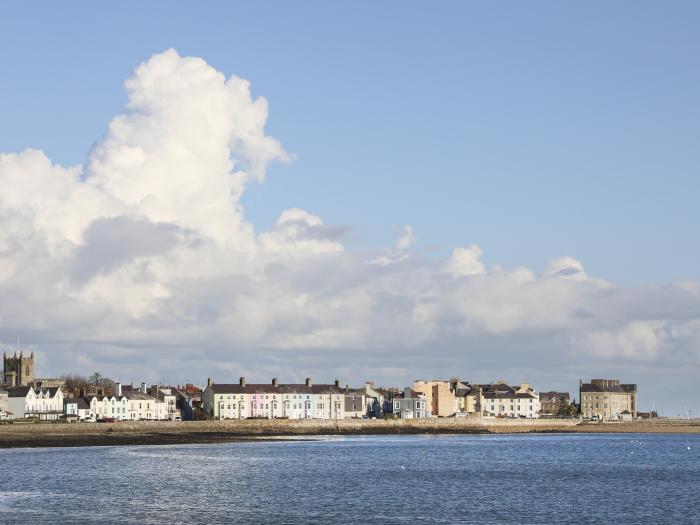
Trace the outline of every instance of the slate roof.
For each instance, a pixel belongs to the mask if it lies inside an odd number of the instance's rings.
[[[70,398],[64,399],[64,405],[69,404],[77,404],[79,410],[80,409],[89,409],[90,405],[87,399],[83,397],[78,397],[80,398]]]
[[[28,386],[19,386],[15,387],[11,387],[6,389],[9,397],[26,397],[27,394],[32,387]],[[48,393],[50,397],[54,397],[59,389],[59,387],[49,387],[47,388],[34,388],[33,390],[37,395],[41,393],[45,395]]]
[[[412,396],[408,399],[412,399],[426,396],[423,393],[410,389],[410,396]],[[406,399],[406,390],[395,395],[394,394],[394,398],[397,398]]]
[[[554,397],[560,400],[564,400],[569,401],[570,397],[569,393],[563,392],[557,392],[552,391],[548,392],[540,392],[540,401],[546,401],[544,402],[551,401]]]
[[[605,393],[632,393],[636,392],[637,386],[636,384],[620,384],[612,380],[610,380],[603,384],[597,382],[583,383],[580,388],[580,391],[586,393],[596,392]],[[596,382],[600,380],[592,380]]]
[[[495,383],[497,384],[483,385],[481,387],[484,398],[491,399],[512,399],[516,398],[521,399],[534,399],[538,397],[532,389],[530,389],[526,392],[517,392],[521,388],[518,386],[512,386],[502,383]]]
[[[211,385],[212,391],[216,394],[256,394],[260,393],[267,394],[326,394],[330,393],[337,394],[344,394],[346,389],[337,387],[333,384],[315,384],[309,387],[304,384],[280,384],[276,387],[271,384],[247,384],[243,386],[239,384],[221,384],[215,383]]]
[[[148,401],[156,399],[149,395],[144,393],[137,390],[132,390],[134,391],[122,392],[123,396],[128,400],[143,400]]]

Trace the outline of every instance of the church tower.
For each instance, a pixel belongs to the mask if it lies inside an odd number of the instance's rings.
[[[20,386],[26,386],[34,381],[35,357],[33,352],[28,356],[24,356],[23,351],[20,350],[19,357],[15,351],[14,356],[8,356],[5,352],[3,355],[3,376],[5,385],[9,387]]]

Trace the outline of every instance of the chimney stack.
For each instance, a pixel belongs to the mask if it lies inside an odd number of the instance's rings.
[[[119,397],[123,396],[122,395],[122,386],[120,382],[117,382],[116,385],[116,395]]]
[[[239,381],[240,386],[245,387],[246,385],[246,379],[245,377],[241,377],[240,376]]]
[[[146,383],[144,382],[141,383],[141,387],[140,389],[142,393],[146,394],[147,392]]]
[[[210,378],[208,378],[207,381],[207,386],[210,387],[211,387],[212,383],[212,379]]]
[[[313,386],[311,378],[306,378],[306,385],[307,387],[311,387]]]
[[[277,387],[279,386],[278,380],[277,378],[273,378],[272,381],[272,386],[276,388]]]
[[[337,378],[334,383],[334,386],[337,388],[339,388],[339,381]]]

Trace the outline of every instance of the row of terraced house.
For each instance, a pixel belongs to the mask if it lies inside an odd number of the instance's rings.
[[[250,383],[242,376],[237,383],[216,383],[209,379],[204,390],[188,384],[185,388],[159,385],[148,386],[144,383],[137,387],[115,383],[108,391],[97,388],[90,394],[73,392],[70,398],[61,379],[33,379],[34,355],[26,357],[20,352],[19,356],[5,356],[3,386],[0,390],[0,419],[36,418],[42,420],[68,419],[86,421],[109,420],[132,421],[148,420],[233,419],[331,419],[392,417],[406,419],[437,417],[465,417],[471,415],[514,418],[567,417],[579,416],[587,419],[616,420],[637,418],[637,385],[621,383],[618,379],[595,379],[588,383],[580,382],[578,407],[567,392],[539,392],[528,383],[512,384],[502,381],[487,383],[471,383],[454,378],[449,380],[417,380],[408,388],[382,388],[369,381],[357,389],[339,382],[316,384],[309,377],[302,383],[282,384],[275,377],[268,383]]]
[[[341,387],[339,381],[329,384],[315,384],[310,377],[303,384],[281,384],[275,377],[268,383],[249,384],[244,376],[236,383],[215,383],[209,379],[203,394],[202,408],[207,416],[216,419],[280,418],[293,419],[337,419],[367,417],[427,418],[432,417],[463,417],[474,414],[489,417],[530,418],[572,416],[577,413],[577,408],[566,392],[538,392],[528,383],[510,385],[504,381],[485,384],[473,384],[456,379],[446,380],[417,380],[408,388],[379,388],[369,381],[360,388]],[[598,412],[601,419],[623,419],[636,417],[636,385],[625,385],[628,402],[617,401],[612,405],[600,403],[600,410],[587,402],[588,416]],[[598,392],[602,385],[620,390],[618,380],[592,380],[590,388]],[[586,399],[587,391],[583,386],[580,394]],[[601,401],[606,394],[600,393]]]

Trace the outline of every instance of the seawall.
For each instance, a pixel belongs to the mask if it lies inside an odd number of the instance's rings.
[[[17,423],[0,425],[0,448],[16,447],[157,444],[211,443],[248,440],[296,438],[304,436],[382,434],[450,434],[557,433],[574,432],[597,433],[607,432],[700,433],[700,421],[669,421],[602,423],[588,423],[570,419],[515,420],[472,417],[417,420],[251,420],[172,422],[124,422],[108,424],[100,423]]]

